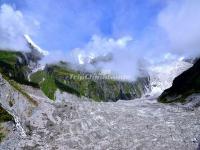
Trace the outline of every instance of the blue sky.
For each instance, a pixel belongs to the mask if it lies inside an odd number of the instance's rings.
[[[50,55],[44,59],[44,63],[50,63],[61,60],[88,64],[89,69],[94,67],[98,69],[128,74],[137,77],[139,63],[159,63],[171,58],[175,59],[182,56],[191,57],[200,57],[200,0],[0,0],[0,49],[23,50],[27,50],[27,45],[22,35],[27,34],[42,48],[49,51]],[[95,58],[99,61],[95,66],[91,66],[89,62],[91,58]],[[112,60],[104,62],[111,55]]]
[[[109,37],[118,38],[125,35],[133,36],[135,38],[139,38],[143,36],[143,32],[152,26],[159,12],[165,5],[162,0],[56,0],[12,0],[1,0],[1,4],[5,3],[9,4],[26,15],[29,15],[35,19],[40,22],[40,27],[37,31],[37,34],[32,38],[40,45],[46,49],[61,50],[69,50],[76,47],[80,47],[87,43],[93,35],[99,35]]]

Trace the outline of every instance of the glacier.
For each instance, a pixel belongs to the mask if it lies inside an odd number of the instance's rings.
[[[172,86],[172,85],[174,78],[181,74],[183,72],[191,67],[192,67],[193,64],[189,62],[187,62],[181,59],[176,59],[178,60],[174,60],[169,63],[168,63],[153,65],[148,68],[148,72],[150,77],[150,85],[151,89],[149,93],[145,94],[148,95],[150,95],[152,97],[157,97],[166,89],[167,89]]]
[[[171,66],[177,66],[173,69],[169,69],[172,67],[166,66],[165,73],[157,67],[151,68],[152,72],[152,95],[150,96],[128,101],[108,102],[95,102],[86,98],[79,98],[73,95],[66,93],[56,92],[56,96],[57,100],[55,102],[51,101],[38,89],[28,86],[21,85],[21,88],[32,98],[32,102],[26,97],[16,90],[0,75],[1,82],[0,91],[0,102],[5,109],[13,115],[19,126],[15,130],[11,126],[9,136],[0,144],[0,149],[12,149],[21,150],[25,149],[38,150],[51,150],[56,149],[60,150],[73,149],[84,150],[93,149],[97,150],[106,149],[115,149],[119,150],[124,149],[137,149],[170,150],[174,149],[191,150],[199,148],[200,138],[200,107],[192,110],[176,105],[168,105],[156,102],[156,97],[157,93],[171,85],[173,79],[166,75],[173,75],[175,76],[183,71],[191,65],[184,62],[174,62]],[[12,107],[8,104],[9,99],[13,99],[14,103]],[[22,137],[21,132],[24,133]]]

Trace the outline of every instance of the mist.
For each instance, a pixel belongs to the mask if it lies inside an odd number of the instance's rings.
[[[182,1],[170,1],[167,6],[166,8],[165,8],[159,13],[158,18],[158,25],[163,28],[164,32],[165,31],[170,43],[171,47],[172,50],[176,53],[178,53],[188,55],[196,56],[196,57],[200,55],[200,1],[198,0],[186,0]]]
[[[146,67],[176,60],[182,57],[199,57],[200,53],[200,0],[177,0],[173,1],[153,0],[144,1],[134,0],[120,0],[101,2],[103,1],[93,1],[87,0],[86,2],[69,0],[65,1],[46,0],[42,1],[37,0],[33,2],[27,0],[12,2],[8,0],[3,0],[0,9],[0,49],[27,50],[27,46],[22,35],[27,34],[31,36],[35,42],[43,48],[49,51],[51,54],[43,59],[43,63],[54,63],[61,60],[81,65],[91,71],[100,70],[105,73],[110,73],[124,75],[134,80],[141,75],[139,70]]]

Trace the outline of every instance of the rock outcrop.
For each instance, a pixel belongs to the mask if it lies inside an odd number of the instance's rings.
[[[159,101],[162,102],[166,103],[177,102],[186,103],[189,101],[191,101],[191,98],[193,94],[200,93],[200,60],[198,60],[193,66],[184,72],[174,79],[172,86],[169,89],[165,90],[159,98]],[[195,99],[197,99],[197,96],[195,96]],[[199,101],[200,103],[200,99],[199,97]]]
[[[158,64],[160,65],[150,67],[148,71],[149,71],[150,81],[150,85],[151,89],[149,95],[157,97],[162,94],[163,91],[171,87],[173,83],[173,80],[179,75],[191,67],[193,64],[189,62],[187,62],[180,60],[177,60],[170,62],[167,64]]]

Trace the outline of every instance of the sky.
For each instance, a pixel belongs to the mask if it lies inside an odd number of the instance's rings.
[[[27,49],[26,45],[24,41],[23,34],[28,34],[41,47],[50,52],[50,56],[44,61],[49,62],[61,59],[66,61],[70,61],[82,63],[90,63],[90,59],[96,57],[99,62],[95,64],[95,67],[116,72],[125,72],[129,74],[137,75],[138,65],[141,60],[145,59],[151,62],[155,62],[160,61],[171,55],[186,56],[190,55],[195,56],[200,54],[200,0],[58,0],[0,0],[0,48],[23,50]],[[108,56],[112,56],[112,60],[101,59]],[[87,65],[89,68],[94,66]]]
[[[163,6],[163,2],[156,0],[89,0],[58,0],[60,1],[52,0],[36,0],[32,1],[28,0],[1,0],[1,4],[6,4],[10,5],[13,9],[21,11],[24,16],[37,20],[40,24],[38,29],[33,29],[38,34],[34,38],[39,44],[46,49],[63,49],[68,50],[78,46],[78,47],[83,45],[90,40],[92,36],[97,34],[102,36],[118,38],[124,35],[133,35],[136,37],[140,37],[142,33],[153,21],[159,11]],[[31,25],[31,21],[27,22],[27,26]]]

